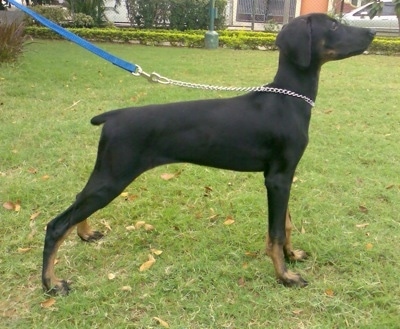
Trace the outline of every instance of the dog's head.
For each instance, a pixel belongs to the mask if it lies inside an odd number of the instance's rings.
[[[313,64],[319,66],[328,61],[341,59],[363,53],[368,47],[374,38],[375,32],[369,29],[347,26],[324,14],[310,14],[295,18],[288,24],[284,26],[277,37],[276,44],[284,56],[299,67],[306,68]]]

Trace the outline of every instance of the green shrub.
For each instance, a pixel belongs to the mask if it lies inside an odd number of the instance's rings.
[[[0,22],[0,63],[5,62],[11,62],[16,61],[19,55],[23,52],[23,48],[25,40],[24,29],[24,23],[15,21],[10,23],[4,22]]]
[[[39,6],[40,5],[31,7],[32,10],[45,17],[57,24],[62,25],[64,25],[67,20],[69,15],[67,10],[61,7]],[[36,25],[40,26],[41,24],[33,19],[32,17],[26,15],[25,18],[25,23],[29,26]]]
[[[90,16],[83,13],[75,13],[72,18],[72,21],[68,23],[68,26],[79,28],[90,28],[94,26],[95,24],[94,19]]]
[[[210,0],[126,0],[126,6],[131,25],[140,28],[153,28],[170,26],[170,28],[180,30],[180,31],[194,29],[207,29],[210,21],[209,16]],[[223,29],[225,20],[224,13],[226,5],[226,0],[216,0],[215,5],[218,10],[219,14],[215,21],[215,25],[216,29]]]
[[[101,26],[105,23],[106,19],[104,14],[105,10],[105,4],[104,6],[105,1],[101,0],[65,0],[68,8],[74,17],[79,14],[84,14],[91,17],[93,21],[92,25]],[[79,23],[82,23],[81,15],[79,15]],[[87,22],[87,18],[85,18],[84,21]],[[76,21],[76,17],[72,20]]]
[[[104,28],[78,29],[69,29],[73,32],[86,39],[94,41],[111,42],[136,42],[146,45],[160,45],[169,44],[173,46],[200,47],[204,47],[204,42],[205,30],[180,31],[174,30],[152,30],[130,29]],[[219,45],[223,47],[237,49],[276,49],[275,45],[276,33],[244,31],[236,31],[223,30],[218,32],[219,36]],[[373,53],[396,54],[400,54],[400,38],[392,37],[376,37],[368,50]],[[26,32],[33,37],[42,38],[62,38],[48,29],[43,27],[27,27]]]
[[[374,53],[389,54],[400,54],[400,38],[396,37],[378,37],[373,40],[373,41],[369,48],[369,51]]]

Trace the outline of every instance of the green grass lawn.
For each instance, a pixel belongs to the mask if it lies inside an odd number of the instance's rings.
[[[107,234],[99,243],[84,243],[73,233],[60,248],[56,269],[59,276],[71,280],[73,289],[68,297],[57,297],[53,300],[42,292],[40,277],[44,229],[47,222],[70,205],[85,183],[94,163],[100,129],[89,124],[90,119],[100,112],[126,106],[204,98],[229,97],[236,93],[195,90],[152,84],[141,78],[136,78],[70,43],[58,41],[37,41],[28,46],[22,60],[17,64],[0,66],[0,328],[163,328],[168,324],[170,328],[398,328],[400,321],[399,249],[400,231],[400,102],[400,57],[362,56],[327,64],[322,69],[319,93],[310,128],[310,143],[297,170],[290,205],[295,227],[293,239],[295,246],[310,252],[309,260],[288,266],[310,282],[306,289],[288,289],[276,283],[271,261],[263,255],[266,226],[266,201],[262,174],[237,173],[183,164],[160,167],[144,174],[110,205],[92,216],[93,226]],[[277,52],[159,48],[128,45],[102,44],[103,48],[141,66],[147,72],[155,71],[170,78],[192,82],[234,86],[255,86],[272,81],[277,67]],[[147,271],[138,271],[155,249],[163,252],[159,255],[153,254],[156,261]],[[140,221],[152,224],[153,230],[132,229]],[[172,179],[165,180],[163,174],[176,174]],[[15,210],[5,209],[17,205]]]

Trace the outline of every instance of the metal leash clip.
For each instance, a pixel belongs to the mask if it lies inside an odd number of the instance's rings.
[[[166,78],[155,72],[152,72],[150,76],[149,81],[158,83],[163,84],[170,84],[170,79]]]
[[[139,65],[136,65],[136,70],[130,73],[135,76],[139,76],[143,74],[144,73],[142,69]]]

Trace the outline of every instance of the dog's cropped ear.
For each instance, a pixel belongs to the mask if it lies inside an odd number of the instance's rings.
[[[276,40],[276,44],[280,50],[280,51],[284,53],[287,58],[297,65],[302,68],[306,68],[310,65],[311,59],[311,24],[309,18],[298,18],[284,26],[280,33],[278,35]]]

